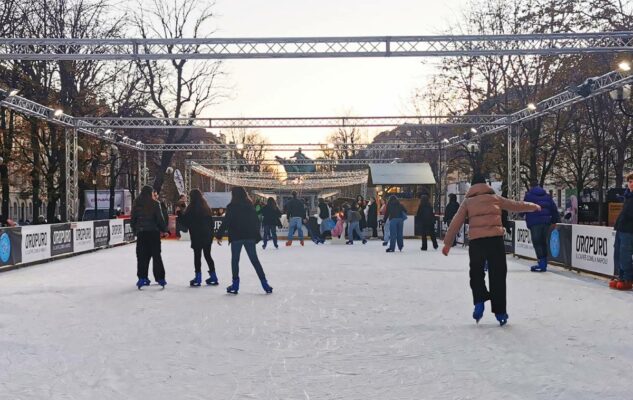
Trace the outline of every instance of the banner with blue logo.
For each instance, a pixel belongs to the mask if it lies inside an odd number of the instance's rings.
[[[0,266],[6,266],[21,263],[22,259],[21,250],[22,245],[21,242],[22,238],[21,233],[21,228],[4,228],[0,230]]]
[[[558,224],[550,228],[548,236],[548,260],[570,266],[572,265],[572,229],[571,225]]]

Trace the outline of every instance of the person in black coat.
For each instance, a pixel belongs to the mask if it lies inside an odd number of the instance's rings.
[[[361,215],[360,226],[361,231],[365,229],[367,226],[367,221],[365,213],[365,210],[367,206],[367,203],[362,195],[358,195],[356,201],[357,206],[359,214]]]
[[[445,211],[443,219],[447,226],[449,226],[457,212],[459,208],[459,204],[457,201],[457,196],[454,194],[449,194],[449,201],[445,208]],[[457,242],[456,238],[452,246],[456,246]]]
[[[367,226],[372,229],[372,237],[378,237],[378,230],[377,232],[378,225],[378,220],[377,216],[378,212],[376,198],[372,198],[370,206],[369,204],[367,219]]]
[[[137,263],[137,274],[138,280],[136,285],[140,289],[144,286],[149,286],[151,282],[148,278],[149,261],[153,259],[153,272],[155,280],[163,287],[166,285],[165,276],[165,271],[161,256],[161,232],[167,232],[167,222],[164,217],[160,204],[157,200],[157,195],[151,186],[144,186],[135,201],[132,210],[130,223],[133,231],[137,237],[136,247]]]
[[[423,194],[421,197],[421,201],[416,214],[416,223],[418,226],[419,231],[422,236],[422,244],[421,251],[427,251],[427,236],[431,236],[434,249],[438,248],[435,229],[435,215],[428,196]]]
[[[389,228],[390,236],[389,247],[385,252],[394,252],[396,244],[401,252],[404,246],[403,235],[403,228],[404,220],[407,214],[406,209],[394,195],[391,195],[386,206],[385,219],[389,220]]]
[[[231,248],[232,259],[231,261],[232,269],[232,285],[226,288],[228,293],[237,294],[239,290],[239,264],[241,249],[244,247],[266,293],[272,293],[273,288],[269,286],[262,266],[257,256],[256,249],[256,243],[261,240],[260,232],[259,219],[253,205],[244,188],[236,186],[232,188],[232,198],[231,202],[227,207],[224,219],[216,235],[218,245],[222,245],[222,237],[227,230]]]
[[[266,249],[268,240],[272,240],[275,248],[278,249],[279,248],[277,238],[276,227],[282,227],[280,217],[281,219],[282,214],[276,203],[275,199],[272,197],[267,198],[267,204],[262,209],[262,211],[264,235],[263,241],[264,241],[262,248]]]
[[[195,275],[194,279],[190,281],[190,286],[201,286],[201,258],[203,254],[208,266],[209,277],[205,282],[209,285],[218,285],[218,279],[216,273],[214,261],[211,255],[211,249],[214,233],[214,224],[212,211],[199,189],[194,189],[189,193],[190,203],[184,211],[180,210],[177,213],[179,223],[189,231],[191,240],[191,247],[194,253],[194,261]]]

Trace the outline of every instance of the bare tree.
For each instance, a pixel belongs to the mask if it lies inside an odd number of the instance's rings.
[[[144,80],[144,86],[153,106],[156,114],[166,118],[197,117],[207,108],[223,96],[222,92],[218,90],[221,74],[221,62],[199,61],[191,61],[183,59],[167,61],[138,61],[137,66]],[[212,32],[207,29],[213,16],[212,9],[214,3],[185,0],[178,2],[172,2],[168,0],[153,0],[153,8],[146,10],[140,4],[138,13],[133,16],[134,24],[142,38],[156,37],[172,39],[177,38],[196,38],[209,37]],[[166,169],[170,164],[175,152],[165,151],[162,155],[153,186],[159,192],[164,182]],[[190,135],[189,129],[179,130],[174,129],[168,131],[166,139],[167,143],[185,143]],[[180,46],[167,45],[166,51],[172,53],[195,54],[201,51],[199,44],[188,44]]]
[[[234,128],[228,130],[227,135],[229,142],[241,147],[232,151],[232,159],[244,162],[238,166],[237,170],[260,171],[266,166],[262,166],[262,161],[266,159],[267,153],[265,147],[269,142],[257,131],[248,130],[245,128]]]

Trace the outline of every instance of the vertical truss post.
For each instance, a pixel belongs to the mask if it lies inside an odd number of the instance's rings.
[[[184,185],[185,194],[188,196],[192,188],[192,173],[191,162],[188,160],[186,160],[185,170]]]
[[[508,197],[513,200],[519,200],[521,184],[520,183],[520,133],[517,124],[508,125],[507,142],[508,140],[507,147],[508,175],[507,179],[508,191]]]
[[[64,134],[65,138],[66,167],[65,170],[66,174],[65,178],[66,186],[66,217],[67,221],[77,221],[78,205],[78,172],[77,149],[77,130],[73,128],[71,129],[66,129]]]
[[[149,172],[147,166],[147,152],[143,151],[138,155],[140,155],[140,159],[141,169],[139,179],[140,186],[141,188],[146,185],[148,184],[148,176]]]
[[[141,177],[143,173],[142,158],[142,152],[138,150],[137,157],[138,155],[137,166],[137,185],[138,189],[137,193],[140,194],[143,185],[142,184]]]

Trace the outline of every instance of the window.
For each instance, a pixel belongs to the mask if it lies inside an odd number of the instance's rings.
[[[18,214],[18,207],[17,202],[14,202],[13,205],[13,209],[12,218],[15,219],[17,218]]]
[[[23,221],[25,220],[25,215],[26,207],[24,202],[22,202],[20,206],[20,217],[19,219]]]

